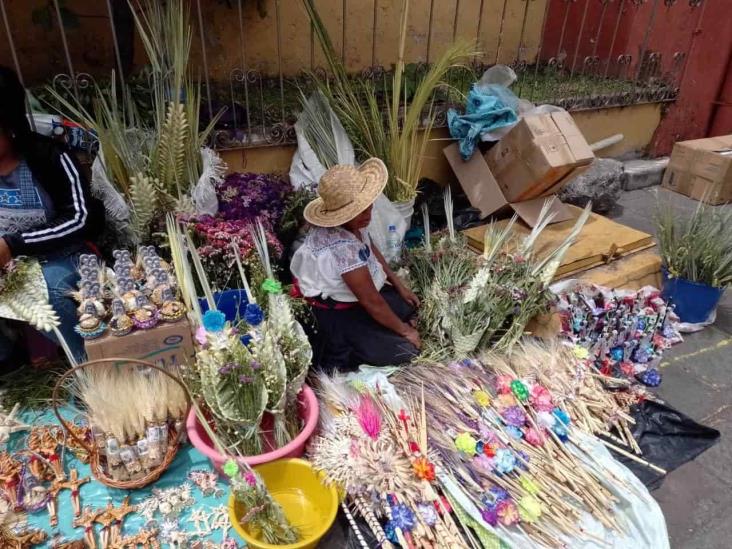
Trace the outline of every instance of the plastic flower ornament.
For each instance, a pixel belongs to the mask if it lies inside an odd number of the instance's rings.
[[[472,462],[476,469],[485,473],[488,474],[493,470],[494,465],[492,460],[488,457],[482,454],[475,456]]]
[[[491,401],[488,393],[482,390],[476,390],[473,394],[473,398],[478,405],[482,407],[488,407]]]
[[[264,319],[264,314],[261,308],[258,304],[254,303],[248,303],[246,306],[244,316],[245,321],[251,326],[257,327]]]
[[[533,428],[528,428],[524,434],[526,441],[533,446],[540,447],[544,445],[544,438],[542,434],[537,430]]]
[[[223,331],[226,321],[226,317],[222,312],[214,310],[208,310],[203,316],[202,321],[204,329],[208,332],[215,333]]]
[[[282,286],[280,282],[274,279],[270,278],[266,278],[262,284],[262,290],[268,293],[273,294],[278,294],[282,293]]]
[[[531,495],[537,495],[540,491],[538,484],[526,475],[521,475],[519,478],[519,482],[522,488]]]
[[[581,360],[586,360],[589,356],[589,351],[585,348],[578,345],[575,345],[572,351],[575,357]]]
[[[553,427],[552,430],[555,434],[562,442],[566,442],[568,439],[568,432],[565,424],[561,422],[557,422]]]
[[[519,514],[515,504],[509,500],[503,500],[496,507],[497,516],[501,524],[505,526],[509,526],[519,522]]]
[[[529,392],[527,388],[523,382],[517,379],[511,382],[511,390],[514,395],[519,401],[524,402],[528,400],[529,396]]]
[[[235,477],[239,470],[238,464],[235,461],[230,459],[224,464],[223,468],[223,472],[229,477]]]
[[[200,346],[205,347],[208,343],[206,334],[206,330],[203,326],[199,326],[195,332],[195,340]]]
[[[411,531],[414,527],[416,517],[412,510],[405,504],[397,504],[391,506],[391,515],[392,517],[390,522],[394,525],[394,527],[406,532]]]
[[[496,391],[500,394],[507,394],[511,393],[511,379],[509,376],[501,375],[496,378]]]
[[[551,411],[554,407],[551,394],[546,388],[536,383],[531,389],[530,401],[533,407],[538,411]]]
[[[253,472],[251,471],[247,471],[247,472],[244,476],[245,481],[251,486],[253,487],[257,484],[256,478]]]
[[[507,425],[511,425],[516,427],[520,427],[524,425],[526,421],[526,416],[524,411],[518,406],[510,406],[502,411],[501,415],[506,423]]]
[[[498,516],[497,512],[495,508],[482,508],[481,511],[481,516],[484,521],[488,524],[494,527],[498,525]]]
[[[509,393],[507,394],[499,394],[496,400],[496,406],[499,410],[505,408],[517,405],[515,397]]]
[[[438,519],[438,515],[436,510],[434,506],[429,504],[417,504],[417,509],[422,519],[427,526],[432,527],[436,524]]]
[[[644,384],[651,387],[657,387],[661,382],[661,375],[658,370],[653,368],[650,368],[645,371],[637,376],[638,380]]]
[[[418,478],[429,481],[435,480],[435,470],[434,466],[428,459],[424,457],[420,457],[415,460],[412,466],[415,474]]]
[[[476,445],[477,441],[469,433],[465,432],[458,435],[455,439],[455,445],[458,450],[469,456],[474,456],[476,453]]]
[[[512,425],[507,425],[505,428],[506,432],[513,438],[517,440],[523,438],[524,434],[519,428]]]
[[[507,491],[497,486],[494,486],[489,489],[488,494],[492,498],[494,502],[498,502],[510,499],[510,497]]]
[[[570,417],[565,411],[558,407],[553,409],[553,414],[559,421],[565,425],[570,425],[571,421]]]
[[[493,460],[496,471],[502,474],[507,474],[514,470],[516,463],[516,458],[510,450],[503,448],[499,448],[496,452],[496,454]]]
[[[553,427],[557,420],[551,412],[547,411],[541,411],[537,413],[537,421],[540,426],[550,430]]]
[[[542,508],[540,503],[536,498],[531,495],[524,495],[518,502],[519,517],[526,522],[534,522],[539,519],[542,513]]]
[[[611,357],[613,361],[618,362],[623,361],[624,351],[622,347],[615,347],[610,350],[610,357]],[[636,355],[636,360],[638,360],[637,357],[637,352]]]

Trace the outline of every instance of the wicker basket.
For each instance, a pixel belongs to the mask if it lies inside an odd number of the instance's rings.
[[[140,477],[135,479],[122,481],[113,479],[107,475],[102,464],[102,458],[95,444],[91,444],[79,438],[70,427],[70,423],[63,418],[59,410],[59,394],[66,380],[82,369],[93,367],[116,366],[122,363],[126,365],[145,367],[161,372],[180,385],[184,392],[189,410],[192,402],[190,395],[185,385],[171,373],[156,365],[142,360],[118,358],[108,358],[86,362],[68,370],[57,381],[52,394],[52,403],[54,411],[66,434],[88,452],[91,472],[95,479],[108,486],[120,489],[136,489],[141,488],[157,480],[173,461],[178,450],[181,433],[176,428],[168,428],[168,441],[167,450],[159,466]],[[185,431],[185,415],[181,425],[181,430]]]

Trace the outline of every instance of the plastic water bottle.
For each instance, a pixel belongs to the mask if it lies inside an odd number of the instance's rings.
[[[401,239],[396,229],[396,225],[388,225],[388,234],[386,239],[388,259],[392,261],[400,257],[401,249]]]

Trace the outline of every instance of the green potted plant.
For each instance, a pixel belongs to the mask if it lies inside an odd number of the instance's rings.
[[[656,216],[658,245],[662,259],[663,297],[675,304],[675,310],[683,323],[703,323],[708,322],[725,290],[732,281],[732,209],[709,206],[700,201],[696,209],[688,216],[681,215],[668,203],[660,207]]]

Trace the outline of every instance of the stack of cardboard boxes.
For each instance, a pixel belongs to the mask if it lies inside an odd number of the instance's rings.
[[[675,144],[672,153],[662,184],[665,187],[695,199],[715,205],[732,201],[732,135],[678,142]]]
[[[522,118],[516,126],[483,156],[477,152],[466,162],[460,156],[457,144],[446,147],[444,153],[472,205],[480,210],[482,218],[509,208],[514,210],[528,225],[533,226],[545,201],[558,192],[574,177],[587,168],[594,158],[594,154],[569,114],[563,111]],[[572,213],[558,200],[554,200],[552,207],[555,214],[554,223],[571,219]]]

